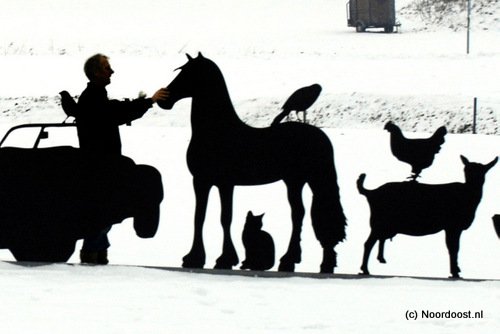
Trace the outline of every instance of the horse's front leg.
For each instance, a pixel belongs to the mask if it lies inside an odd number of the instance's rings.
[[[223,250],[221,255],[216,261],[215,269],[232,269],[232,267],[238,264],[239,260],[232,240],[230,231],[232,219],[233,195],[234,186],[230,185],[226,185],[222,186],[219,186],[219,190],[221,202],[221,222],[223,230]]]
[[[305,210],[302,199],[302,191],[305,183],[287,183],[287,187],[288,199],[291,207],[292,221],[293,226],[292,229],[292,233],[288,249],[284,256],[280,260],[279,271],[292,272],[295,270],[295,264],[301,262],[301,248],[300,244],[303,219],[305,214]]]
[[[203,240],[203,236],[202,232],[207,208],[207,203],[211,185],[205,181],[194,178],[193,183],[196,201],[194,225],[194,235],[192,247],[190,251],[183,259],[183,268],[203,268],[206,258]]]

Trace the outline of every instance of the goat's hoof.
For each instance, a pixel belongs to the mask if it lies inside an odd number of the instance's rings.
[[[363,275],[365,276],[370,275],[370,274],[367,268],[361,268],[361,270],[360,268],[361,272],[357,274],[359,275]]]

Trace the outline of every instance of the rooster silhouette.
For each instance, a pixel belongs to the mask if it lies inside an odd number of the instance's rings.
[[[410,164],[412,168],[412,174],[409,179],[415,180],[419,177],[422,170],[432,165],[435,156],[440,150],[441,146],[445,141],[444,137],[447,132],[446,128],[443,126],[437,129],[431,137],[423,139],[411,139],[404,137],[404,136],[400,128],[390,121],[385,125],[384,129],[390,132],[390,145],[393,155],[400,161]]]

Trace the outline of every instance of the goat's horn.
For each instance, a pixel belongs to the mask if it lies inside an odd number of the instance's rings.
[[[496,158],[492,160],[488,165],[487,163],[487,168],[489,169],[493,167],[497,162],[498,161],[498,157],[496,157]]]

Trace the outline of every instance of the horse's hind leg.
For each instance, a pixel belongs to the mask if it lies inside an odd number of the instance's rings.
[[[301,249],[300,245],[302,225],[305,213],[305,209],[302,200],[302,191],[305,183],[287,182],[288,199],[291,207],[292,219],[292,233],[288,249],[284,256],[280,260],[280,264],[278,270],[281,271],[293,272],[295,268],[295,264],[301,262]]]
[[[330,247],[327,246],[323,247],[323,258],[322,262],[320,266],[320,273],[331,274],[332,274],[337,264],[337,255],[335,251],[334,252],[334,247]]]
[[[239,260],[234,246],[232,240],[230,230],[232,219],[233,196],[233,192],[234,188],[231,184],[226,186],[219,186],[219,190],[221,202],[221,222],[223,229],[223,251],[220,257],[216,261],[215,269],[232,269],[232,267],[238,264]]]
[[[206,212],[209,193],[211,185],[205,182],[195,179],[193,181],[194,189],[196,200],[194,231],[194,235],[192,247],[190,251],[183,259],[183,268],[203,268],[206,258],[204,247],[202,231]]]

